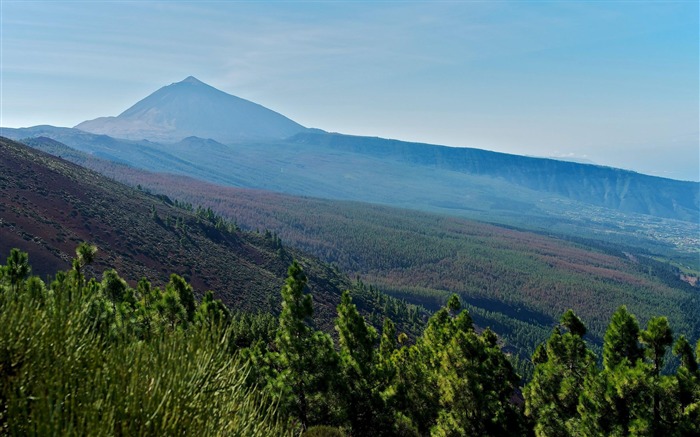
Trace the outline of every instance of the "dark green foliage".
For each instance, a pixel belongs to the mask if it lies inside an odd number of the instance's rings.
[[[521,433],[522,425],[518,409],[510,400],[514,393],[519,379],[506,357],[499,348],[495,335],[487,329],[480,336],[474,331],[470,317],[466,311],[455,314],[458,309],[458,300],[450,299],[447,307],[441,309],[431,317],[423,335],[418,339],[415,345],[401,348],[394,353],[393,362],[396,372],[393,382],[386,394],[388,400],[395,410],[396,425],[406,429],[416,428],[421,434],[429,432],[433,435],[511,435]]]
[[[635,365],[636,361],[643,357],[643,352],[639,344],[639,327],[635,317],[628,312],[625,306],[621,306],[613,315],[610,323],[604,337],[603,358],[603,364],[606,369],[613,369],[620,364]]]
[[[188,322],[193,322],[196,307],[193,289],[183,278],[175,274],[171,274],[169,283],[166,286],[166,293],[173,291],[177,294],[178,298],[184,309],[186,314],[186,318]]]
[[[562,436],[577,435],[573,430],[578,417],[577,410],[578,400],[584,386],[584,382],[594,370],[595,360],[594,355],[588,349],[582,337],[585,332],[585,327],[575,314],[570,309],[562,316],[561,325],[569,331],[562,332],[560,326],[556,328],[545,345],[538,348],[533,356],[533,361],[536,365],[532,379],[524,389],[526,404],[525,414],[535,421],[535,433],[539,436]]]
[[[663,362],[662,361],[666,353],[667,348],[672,344],[673,340],[672,333],[666,317],[655,317],[648,321],[648,328],[640,332],[639,339],[646,346],[645,349],[646,354],[651,361],[654,367],[654,375],[658,376],[661,370]]]
[[[536,436],[549,436],[608,435],[615,436],[640,435],[659,436],[681,436],[698,435],[699,397],[697,365],[689,343],[681,335],[674,346],[674,352],[681,357],[681,366],[674,375],[662,374],[667,348],[672,344],[672,332],[665,317],[656,317],[649,320],[646,330],[640,331],[634,317],[622,306],[613,316],[605,336],[603,367],[598,369],[592,354],[574,330],[564,333],[557,327],[545,347],[538,348],[533,358],[536,365],[533,378],[524,389],[526,413],[533,420]],[[567,312],[562,319],[562,324],[577,326],[573,313]]]
[[[678,388],[678,396],[681,412],[681,417],[680,421],[683,435],[700,435],[700,372],[698,368],[698,359],[700,359],[700,340],[696,346],[696,356],[694,357],[692,352],[692,348],[684,337],[681,335],[674,345],[673,353],[680,356],[681,366],[678,370],[676,377]]]
[[[127,282],[121,279],[115,269],[111,269],[104,272],[102,281],[101,288],[106,297],[115,303],[122,301],[128,287]]]
[[[278,371],[273,382],[275,389],[280,391],[282,405],[292,416],[298,419],[303,429],[307,428],[310,423],[316,423],[320,420],[327,419],[327,397],[337,362],[337,356],[330,338],[327,334],[314,330],[307,324],[313,313],[311,296],[304,293],[307,281],[306,275],[295,260],[288,270],[288,275],[285,285],[282,289],[282,311],[280,315],[276,343],[279,352],[276,357]]]
[[[265,345],[272,343],[275,338],[279,325],[278,319],[269,313],[257,313],[257,314],[242,312],[232,312],[230,325],[232,330],[231,343],[233,349],[247,348],[252,346],[258,342]]]
[[[382,387],[376,384],[382,380],[377,373],[380,368],[377,364],[376,344],[377,336],[376,330],[367,324],[352,302],[349,291],[345,291],[341,298],[341,302],[337,309],[338,315],[336,322],[339,340],[340,374],[341,378],[339,388],[342,406],[353,433],[357,435],[381,435],[386,433],[387,418],[383,400],[381,394]]]
[[[674,354],[680,356],[681,366],[685,368],[691,372],[696,372],[698,369],[698,364],[694,355],[692,348],[685,337],[681,335],[678,339],[674,345],[673,350]],[[697,344],[700,345],[700,342]]]
[[[78,270],[86,267],[92,248],[85,257],[78,252],[71,271],[57,273],[48,288],[38,277],[0,276],[0,356],[0,425],[3,433],[14,435],[291,435],[302,435],[451,436],[474,435],[502,436],[535,434],[539,436],[645,435],[670,437],[696,435],[700,432],[700,373],[697,366],[700,341],[694,349],[682,335],[672,348],[682,363],[674,374],[663,374],[665,354],[672,342],[671,328],[664,317],[652,318],[641,332],[633,315],[621,307],[612,318],[605,337],[603,367],[599,367],[583,338],[586,328],[573,311],[566,311],[546,343],[535,350],[533,379],[523,388],[525,410],[518,400],[518,378],[497,337],[489,328],[479,333],[456,296],[434,314],[413,344],[386,318],[380,337],[360,314],[349,292],[344,292],[336,311],[337,349],[329,335],[317,330],[311,322],[312,300],[306,289],[307,277],[298,262],[292,262],[282,293],[282,310],[277,321],[270,315],[231,312],[209,291],[198,304],[189,283],[175,274],[163,291],[142,278],[134,290],[112,269],[105,271],[101,282],[84,279]],[[15,253],[13,265],[23,265],[27,255]]]
[[[81,242],[76,249],[76,252],[78,263],[81,267],[83,267],[90,264],[94,261],[97,250],[95,246],[85,242]]]
[[[562,326],[569,330],[569,332],[579,337],[583,337],[586,333],[586,328],[582,321],[574,314],[573,310],[570,309],[565,312],[560,321]]]
[[[224,327],[229,325],[231,321],[231,314],[227,307],[219,300],[215,299],[212,291],[207,291],[203,297],[198,307],[194,318],[201,323],[210,323],[214,325],[224,326]]]
[[[8,279],[11,286],[17,291],[20,287],[23,281],[29,276],[31,269],[28,259],[28,254],[24,252],[19,251],[19,249],[13,248],[10,253],[9,257],[7,259],[6,265],[3,270],[4,276]]]

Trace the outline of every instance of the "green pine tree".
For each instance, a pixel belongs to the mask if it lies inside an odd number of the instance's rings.
[[[337,373],[337,354],[334,349],[332,340],[327,334],[313,330],[307,323],[313,313],[311,294],[305,294],[307,279],[298,263],[294,261],[288,270],[288,276],[282,290],[282,310],[280,315],[276,343],[279,352],[276,358],[279,370],[273,382],[273,388],[281,397],[283,407],[298,420],[303,431],[311,424],[321,423],[330,419],[332,406],[330,389],[333,378]]]
[[[534,421],[536,436],[566,436],[575,435],[573,422],[578,419],[577,407],[579,396],[583,388],[585,379],[591,375],[595,367],[595,357],[587,347],[582,337],[586,332],[585,326],[572,310],[568,310],[561,318],[560,327],[556,327],[545,346],[538,349],[533,358],[535,366],[533,376],[523,391],[525,398],[525,414]],[[562,327],[568,331],[562,332]]]
[[[340,349],[339,353],[342,382],[339,389],[346,416],[349,422],[354,435],[382,435],[386,433],[387,419],[381,393],[384,388],[377,385],[377,375],[375,342],[377,338],[376,330],[371,326],[367,324],[352,302],[349,291],[345,291],[341,297],[341,302],[337,308],[338,317],[335,326],[339,336]]]

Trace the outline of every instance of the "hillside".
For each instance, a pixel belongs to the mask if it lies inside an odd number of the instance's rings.
[[[74,150],[63,154],[75,158],[80,163],[100,157],[117,164],[125,164],[152,171],[179,174],[222,185],[257,188],[291,194],[377,203],[502,224],[542,232],[563,234],[647,248],[668,257],[682,251],[684,257],[697,260],[700,230],[700,223],[635,213],[624,213],[619,210],[572,200],[563,196],[535,190],[497,178],[448,170],[436,171],[428,165],[420,165],[365,155],[338,149],[327,152],[320,150],[322,146],[288,142],[268,143],[242,143],[231,147],[212,140],[189,137],[176,144],[162,145],[153,142],[118,140],[107,136],[91,134],[74,129],[39,126],[31,128],[2,129],[2,133],[14,139],[30,142],[40,138],[49,138],[70,146]],[[107,168],[116,164],[100,163],[99,168]],[[651,182],[668,179],[650,178]]]
[[[200,296],[207,290],[212,290],[230,309],[279,312],[279,291],[290,263],[296,258],[303,265],[310,279],[309,290],[313,294],[317,322],[329,330],[342,291],[353,286],[346,277],[312,257],[281,245],[273,235],[241,232],[208,211],[191,212],[175,207],[170,199],[164,196],[157,197],[128,187],[71,163],[5,139],[0,139],[0,233],[0,253],[7,254],[14,246],[29,253],[35,274],[43,276],[68,267],[78,242],[87,241],[98,246],[98,256],[90,274],[99,276],[106,267],[113,267],[132,284],[145,276],[158,285],[167,282],[169,273],[176,273],[186,278]],[[370,292],[357,297],[359,306],[367,313],[381,314],[387,300]],[[406,307],[392,301],[392,306],[400,310]]]
[[[218,186],[180,176],[151,173],[82,156],[89,166],[134,186],[139,185],[159,193],[177,197],[191,204],[209,207],[247,229],[268,229],[278,234],[286,245],[302,249],[338,266],[344,272],[380,286],[387,292],[433,309],[442,305],[451,293],[461,294],[478,325],[491,327],[506,339],[508,346],[525,358],[549,333],[550,327],[562,312],[571,306],[590,328],[590,339],[599,344],[607,320],[618,305],[625,304],[644,320],[659,312],[667,314],[679,331],[692,338],[700,337],[700,327],[692,314],[699,312],[698,289],[680,280],[680,271],[675,267],[650,257],[652,253],[639,248],[579,239],[566,240],[446,216],[352,202],[296,197],[266,192]]]

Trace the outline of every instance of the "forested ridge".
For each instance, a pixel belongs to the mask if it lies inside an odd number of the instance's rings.
[[[700,341],[694,347],[681,335],[674,335],[666,317],[652,317],[643,329],[623,305],[615,311],[604,334],[602,361],[591,352],[583,338],[587,329],[571,309],[565,312],[546,343],[540,345],[532,357],[534,376],[523,387],[496,335],[489,329],[478,332],[455,294],[430,319],[421,335],[412,342],[387,318],[379,331],[366,322],[353,302],[353,291],[343,293],[334,323],[338,341],[310,324],[313,308],[304,271],[294,260],[281,290],[282,310],[278,316],[233,312],[207,292],[198,302],[190,284],[174,273],[163,288],[153,286],[145,277],[133,289],[112,269],[105,270],[100,281],[84,275],[99,250],[83,242],[77,248],[69,270],[57,272],[47,283],[32,273],[28,254],[13,248],[0,271],[0,387],[0,433],[10,435],[158,435],[171,434],[222,435],[416,435],[447,436],[480,435],[595,436],[601,435],[688,436],[700,434]],[[681,363],[674,372],[661,372],[671,350]]]

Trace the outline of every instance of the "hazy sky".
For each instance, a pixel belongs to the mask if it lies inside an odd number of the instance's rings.
[[[67,127],[98,116],[117,115],[156,89],[191,75],[228,93],[260,103],[304,125],[337,132],[487,149],[526,155],[579,158],[656,175],[696,181],[700,179],[699,112],[699,1],[560,1],[556,2],[406,1],[364,2],[279,1],[275,2],[0,1],[2,17],[1,126],[14,127],[49,124]]]

